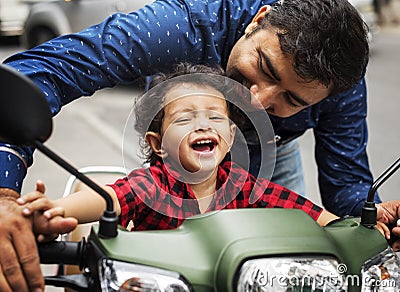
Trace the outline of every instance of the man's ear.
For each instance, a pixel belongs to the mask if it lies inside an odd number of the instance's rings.
[[[145,133],[147,134],[146,135],[145,138],[147,143],[148,143],[154,153],[161,158],[166,158],[168,155],[168,153],[163,149],[162,144],[162,139],[160,134],[155,132],[149,131]]]
[[[265,17],[269,12],[271,10],[271,6],[269,5],[264,5],[266,6],[262,6],[253,19],[250,24],[246,27],[245,32],[245,34],[251,33],[258,25],[261,20],[265,18]]]

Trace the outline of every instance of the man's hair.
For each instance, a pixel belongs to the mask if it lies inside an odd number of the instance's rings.
[[[346,0],[280,0],[273,5],[271,10],[261,22],[257,29],[266,29],[272,26],[278,29],[277,34],[282,52],[293,56],[293,64],[295,72],[306,81],[317,81],[326,86],[332,85],[331,94],[335,94],[351,88],[364,76],[369,57],[368,28],[354,7]]]
[[[213,88],[220,92],[226,97],[227,94],[236,96],[236,94],[232,94],[233,89],[231,82],[225,82],[224,72],[221,67],[216,65],[212,67],[204,65],[184,63],[181,63],[176,66],[174,71],[167,74],[161,73],[154,77],[151,82],[147,93],[135,100],[135,129],[139,135],[139,141],[144,159],[153,166],[159,158],[152,150],[145,140],[146,132],[151,131],[158,133],[161,132],[162,121],[164,117],[164,108],[165,96],[171,89],[180,84],[193,84]],[[232,102],[227,102],[228,112],[231,113]],[[181,77],[177,79],[172,79],[175,77]],[[240,117],[239,113],[234,115]]]

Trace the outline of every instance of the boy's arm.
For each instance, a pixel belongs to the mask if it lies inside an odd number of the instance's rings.
[[[317,223],[321,226],[325,226],[330,222],[336,219],[339,219],[339,217],[328,211],[324,209],[321,213],[317,220]]]
[[[64,208],[65,212],[64,216],[77,218],[80,224],[98,221],[100,217],[103,213],[106,208],[106,203],[103,197],[102,197],[94,191],[90,189],[87,189],[71,194],[61,199],[55,200],[55,204],[59,206]],[[114,208],[118,216],[120,213],[120,207],[115,191],[111,187],[105,186],[103,187],[111,197],[114,203]]]
[[[23,212],[25,216],[29,216],[37,211],[42,211],[44,217],[50,220],[58,216],[77,218],[79,224],[97,221],[103,213],[106,207],[106,201],[98,194],[89,188],[69,195],[60,199],[52,201],[45,197],[44,194],[45,189],[43,183],[37,182],[37,190],[22,197],[17,200],[20,205],[24,205]],[[114,191],[111,187],[105,186],[104,188],[111,197],[114,203],[114,207],[118,215],[120,214],[120,206],[116,195]]]
[[[317,223],[322,226],[325,226],[332,221],[336,219],[339,219],[339,217],[328,211],[324,210],[323,210],[317,220]],[[376,227],[382,234],[385,238],[389,240],[390,238],[390,231],[388,227],[385,223],[381,222],[384,221],[380,218],[378,213],[378,221]]]

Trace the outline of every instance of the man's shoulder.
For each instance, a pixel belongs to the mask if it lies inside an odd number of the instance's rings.
[[[366,111],[367,99],[367,95],[365,82],[364,78],[352,88],[348,90],[338,94],[329,96],[313,107],[314,112],[317,111],[322,114],[323,113],[331,114],[339,116],[345,114],[345,115],[349,114],[353,115],[357,112],[362,113]]]
[[[234,19],[239,20],[237,19],[245,20],[249,17],[254,17],[255,15],[262,6],[276,2],[275,0],[271,1],[271,0],[264,1],[260,0],[237,0],[233,1],[219,0],[181,0],[189,9],[192,15],[200,20],[211,21],[220,21],[224,19],[229,20]],[[224,17],[228,14],[229,17]]]

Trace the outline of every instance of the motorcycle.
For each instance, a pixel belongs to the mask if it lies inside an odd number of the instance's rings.
[[[279,209],[242,209],[217,211],[195,216],[187,220],[178,229],[161,231],[137,231],[129,232],[117,224],[118,220],[111,199],[103,189],[43,144],[52,133],[52,118],[46,101],[39,89],[26,77],[3,65],[0,70],[1,103],[9,106],[0,108],[0,138],[2,142],[35,147],[78,179],[99,193],[106,201],[107,207],[98,223],[94,224],[87,239],[79,242],[65,241],[55,241],[38,245],[42,264],[74,265],[80,268],[80,274],[67,275],[61,272],[56,275],[45,277],[46,285],[69,288],[78,291],[286,291],[396,291],[400,285],[400,260],[383,236],[373,227],[376,223],[376,209],[373,199],[376,189],[400,167],[400,159],[385,171],[372,185],[361,217],[346,217],[335,221],[325,227],[320,226],[301,210]],[[18,111],[9,111],[15,107]]]

